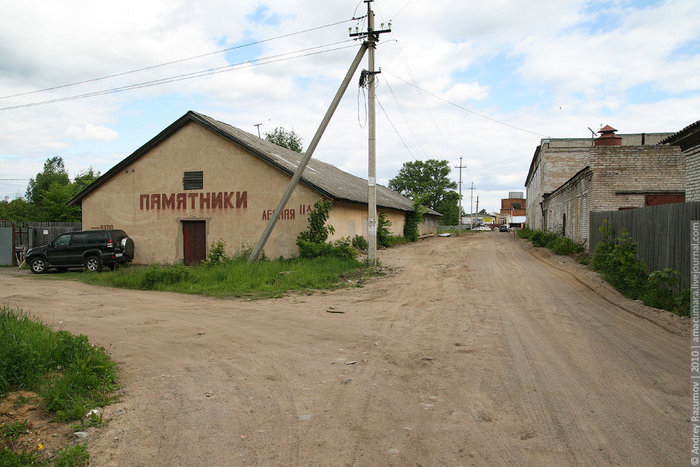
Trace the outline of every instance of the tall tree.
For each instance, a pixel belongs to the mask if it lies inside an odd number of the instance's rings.
[[[301,137],[293,130],[287,130],[282,127],[277,127],[271,132],[265,132],[265,138],[266,140],[277,145],[299,153],[303,153],[303,142]]]
[[[404,163],[397,176],[389,181],[389,188],[413,199],[420,198],[425,205],[445,215],[449,214],[451,204],[457,205],[458,194],[452,190],[457,188],[457,183],[449,179],[450,169],[448,160],[431,159],[426,161],[416,161]]]
[[[37,174],[35,178],[30,179],[26,194],[27,201],[35,204],[40,210],[43,202],[42,198],[54,183],[60,186],[70,185],[70,181],[69,176],[65,168],[63,159],[59,155],[46,160],[43,167],[43,171]]]

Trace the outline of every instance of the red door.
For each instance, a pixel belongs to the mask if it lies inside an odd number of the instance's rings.
[[[206,259],[206,221],[183,221],[184,247],[184,261],[185,265],[197,264]]]

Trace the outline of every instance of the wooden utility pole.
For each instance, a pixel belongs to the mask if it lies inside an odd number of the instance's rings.
[[[474,225],[474,220],[473,201],[473,197],[474,185],[472,181],[471,188],[470,207],[470,212],[471,210],[470,216],[470,220],[471,228],[473,231]]]
[[[368,263],[376,267],[377,259],[376,252],[377,238],[376,180],[376,158],[375,95],[375,75],[379,73],[375,69],[375,54],[376,44],[379,39],[379,34],[390,32],[391,22],[385,30],[383,23],[381,29],[376,30],[374,23],[374,13],[371,8],[372,0],[364,0],[367,5],[367,31],[351,33],[350,37],[366,37],[366,44],[368,51],[368,67],[367,74],[368,96],[368,233]]]
[[[290,197],[302,174],[313,154],[330,120],[361,61],[367,48],[367,44],[363,43],[339,88],[323,119],[310,143],[291,180],[288,186],[271,217],[259,240],[249,258],[249,262],[256,261],[263,249],[281,213]]]
[[[454,167],[459,169],[459,218],[458,225],[461,230],[462,220],[462,169],[467,167],[462,165],[462,157],[460,157],[460,161],[459,165],[460,166]]]

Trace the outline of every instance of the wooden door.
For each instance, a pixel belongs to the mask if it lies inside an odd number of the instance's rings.
[[[198,264],[206,259],[206,221],[183,221],[184,253],[184,264],[187,265]]]

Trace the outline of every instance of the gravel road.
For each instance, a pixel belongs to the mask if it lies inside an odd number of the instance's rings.
[[[534,248],[506,233],[486,232],[458,238],[434,238],[380,252],[380,260],[391,272],[357,288],[261,301],[226,300],[174,294],[110,289],[61,280],[40,280],[4,267],[0,273],[0,302],[20,306],[46,322],[90,337],[91,341],[107,347],[122,368],[123,400],[105,409],[106,426],[90,433],[91,466],[278,466],[535,465],[539,466],[680,465],[688,461],[690,396],[688,321],[620,297],[585,267]]]

